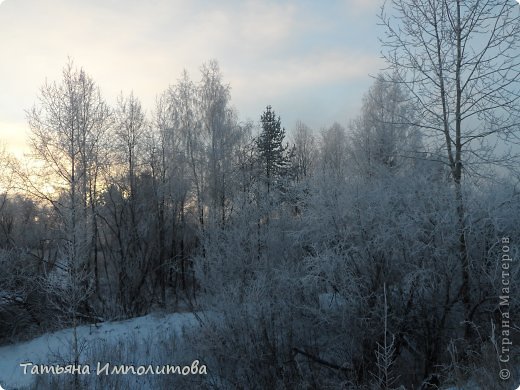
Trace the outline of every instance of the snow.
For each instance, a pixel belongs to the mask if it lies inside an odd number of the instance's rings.
[[[24,368],[19,364],[29,362],[36,364],[73,364],[73,361],[63,361],[64,357],[71,356],[71,343],[73,332],[71,328],[46,334],[27,342],[0,347],[0,385],[9,390],[29,386],[36,380],[37,375],[31,375],[28,371],[24,376]],[[131,340],[143,340],[143,345],[154,339],[156,335],[172,335],[181,336],[183,329],[200,326],[194,313],[176,313],[170,314],[154,313],[145,316],[123,321],[102,323],[95,325],[79,326],[77,330],[81,345],[92,345],[99,341],[114,344]],[[93,368],[97,362],[80,362],[80,364],[88,364]],[[148,352],[154,348],[147,345]],[[136,356],[143,351],[135,351]]]

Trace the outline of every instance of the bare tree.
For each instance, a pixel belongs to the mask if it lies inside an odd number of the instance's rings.
[[[421,136],[417,126],[411,125],[410,121],[414,119],[415,111],[406,92],[400,84],[393,82],[393,78],[379,73],[371,87],[364,97],[361,113],[350,125],[349,144],[349,149],[353,164],[361,174],[369,176],[379,173],[394,173],[401,169],[415,157],[421,148]]]
[[[317,156],[317,151],[316,140],[311,129],[304,123],[300,121],[297,121],[292,138],[294,145],[293,165],[295,166],[296,179],[299,181],[311,175],[315,167]]]
[[[117,301],[127,315],[139,313],[142,301],[138,299],[143,282],[146,278],[149,265],[149,260],[143,242],[143,227],[148,220],[144,216],[141,192],[142,186],[138,185],[144,162],[144,143],[145,133],[148,127],[140,101],[131,93],[128,97],[120,96],[115,111],[114,135],[112,145],[113,157],[107,180],[111,185],[103,194],[105,199],[102,216],[105,229],[103,233],[103,247],[104,261],[107,278],[110,278],[107,263],[111,265],[117,276]]]
[[[47,182],[55,184],[58,192],[63,191],[67,194],[66,199],[52,200],[56,209],[60,211],[64,222],[67,239],[72,245],[71,261],[89,267],[86,257],[93,252],[79,253],[77,248],[90,248],[93,236],[94,210],[99,182],[98,176],[102,157],[102,149],[105,136],[110,124],[110,110],[103,100],[95,83],[82,69],[76,69],[71,60],[64,69],[62,85],[45,83],[40,92],[39,104],[27,113],[31,131],[30,144],[33,150],[33,157],[44,164],[39,172]]]
[[[62,234],[59,267],[54,271],[63,270],[65,275],[64,282],[77,291],[69,292],[62,299],[69,299],[62,309],[69,314],[74,327],[78,324],[80,311],[89,313],[90,307],[86,298],[94,289],[92,285],[92,273],[95,276],[95,286],[98,287],[97,256],[97,231],[96,210],[98,199],[99,173],[103,160],[104,137],[110,125],[110,110],[103,100],[99,90],[94,82],[82,69],[78,70],[70,60],[63,70],[63,78],[61,83],[46,83],[40,90],[39,103],[27,115],[31,131],[30,142],[33,152],[33,156],[39,163],[40,168],[36,175],[26,175],[26,182],[30,192],[51,203],[60,220]],[[57,197],[46,194],[42,189],[42,183],[51,183],[55,186]],[[74,342],[75,356],[78,356],[77,343]],[[95,267],[92,272],[92,261]]]
[[[232,186],[231,174],[234,168],[233,155],[242,139],[242,129],[239,125],[236,114],[230,105],[230,86],[224,83],[220,68],[214,59],[201,67],[201,80],[197,89],[199,119],[203,136],[203,143],[207,160],[208,191],[210,208],[208,217],[211,223],[226,224],[229,200],[231,196],[230,190]]]
[[[14,185],[13,176],[14,171],[13,168],[14,160],[6,151],[4,146],[0,144],[0,235],[4,235],[6,244],[10,244],[11,239],[10,235],[12,227],[12,219],[5,213],[8,201],[8,193],[12,190]]]
[[[115,114],[116,120],[115,142],[117,147],[118,161],[122,169],[120,173],[126,180],[125,189],[130,199],[134,198],[136,190],[136,178],[138,174],[140,166],[143,164],[142,159],[143,141],[145,132],[147,129],[147,124],[141,104],[138,98],[136,98],[132,92],[128,97],[120,96]]]
[[[330,173],[337,179],[344,179],[346,174],[347,138],[345,128],[336,122],[330,128],[323,130],[321,134],[320,156],[321,168]]]
[[[197,113],[197,96],[196,87],[185,70],[176,85],[171,86],[162,94],[157,102],[154,118],[154,128],[148,154],[148,161],[154,180],[154,194],[158,224],[159,256],[162,265],[159,265],[157,276],[161,289],[161,295],[165,298],[167,277],[172,278],[176,289],[178,275],[184,292],[187,286],[186,273],[187,260],[185,251],[186,233],[186,211],[194,206],[193,213],[203,229],[205,218],[204,204],[206,176],[200,126]]]
[[[471,282],[471,261],[468,248],[466,212],[463,191],[464,178],[473,173],[479,174],[482,163],[512,167],[517,166],[519,154],[514,152],[505,142],[518,144],[519,137],[520,93],[520,59],[518,52],[520,41],[520,15],[515,2],[496,0],[391,0],[382,9],[380,20],[386,29],[386,34],[382,40],[384,46],[383,55],[396,75],[396,82],[402,85],[416,101],[420,128],[430,137],[437,158],[448,166],[454,190],[459,235],[458,250],[460,259],[461,281],[459,294],[464,307],[465,334],[467,339],[474,309],[470,294]],[[502,141],[501,148],[495,147]]]

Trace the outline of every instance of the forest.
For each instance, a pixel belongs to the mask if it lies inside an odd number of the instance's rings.
[[[511,389],[520,382],[520,285],[518,255],[520,232],[520,12],[515,1],[391,0],[381,10],[381,50],[387,65],[363,96],[361,111],[344,127],[338,123],[314,130],[301,121],[286,129],[281,111],[265,102],[254,122],[242,121],[231,100],[232,85],[227,84],[216,59],[202,64],[195,79],[186,71],[159,94],[154,109],[146,113],[137,95],[121,93],[116,105],[110,105],[89,73],[70,59],[63,68],[60,80],[43,82],[32,108],[26,108],[31,153],[19,160],[5,151],[0,154],[0,343],[15,344],[51,332],[71,327],[70,364],[82,364],[86,352],[77,327],[135,318],[157,312],[196,314],[198,324],[183,332],[184,353],[201,361],[211,375],[204,378],[170,377],[160,388],[286,389],[448,389]],[[36,388],[120,388],[117,383],[92,383],[78,376],[40,383]]]

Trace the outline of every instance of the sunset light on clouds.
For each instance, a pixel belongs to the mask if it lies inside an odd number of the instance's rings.
[[[268,103],[276,107],[287,129],[291,129],[298,118],[318,130],[336,121],[346,125],[355,115],[361,104],[361,97],[382,65],[379,55],[376,26],[379,3],[356,0],[337,0],[321,4],[310,1],[172,1],[162,0],[144,1],[96,0],[87,2],[78,0],[5,0],[0,7],[0,45],[4,54],[0,66],[0,140],[19,156],[24,152],[26,127],[25,111],[35,105],[39,88],[47,81],[57,81],[69,57],[91,75],[109,103],[114,103],[120,92],[128,93],[133,90],[149,113],[153,111],[156,97],[177,80],[184,68],[196,79],[200,65],[213,58],[219,62],[225,81],[231,85],[233,102],[241,119],[258,121],[261,111]]]

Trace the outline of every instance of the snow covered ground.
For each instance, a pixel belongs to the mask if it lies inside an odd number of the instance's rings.
[[[201,388],[187,381],[188,386],[171,386],[172,381],[191,380],[183,375],[145,375],[113,375],[97,374],[98,363],[102,367],[109,363],[108,372],[115,366],[124,365],[137,367],[169,365],[182,368],[190,367],[195,358],[202,360],[203,356],[189,356],[184,342],[184,330],[195,330],[200,326],[197,314],[187,312],[170,314],[157,313],[122,321],[101,323],[97,325],[77,327],[82,353],[80,367],[89,366],[90,374],[81,376],[84,383],[88,382],[87,388],[94,390],[119,388],[142,389]],[[72,328],[46,334],[27,342],[0,347],[0,389],[10,390],[17,389],[65,389],[64,384],[71,383],[74,375],[51,375],[31,374],[31,368],[36,366],[25,365],[26,375],[21,364],[30,363],[37,365],[58,365],[64,367],[73,363],[72,346]],[[335,296],[323,294],[320,298],[320,303],[330,308],[331,304],[342,304],[341,300],[335,303]],[[200,375],[198,380],[207,384],[210,379],[214,383],[224,384],[207,368],[207,376]],[[446,390],[480,390],[479,386],[471,382],[460,387],[442,388]],[[203,367],[201,361],[198,367]]]
[[[182,356],[166,356],[168,361],[157,361],[165,358],[164,354],[158,354],[159,349],[166,350],[160,344],[166,344],[168,340],[174,340],[182,335],[183,329],[191,328],[199,326],[196,316],[192,313],[154,314],[123,321],[102,323],[97,325],[77,327],[82,353],[82,360],[80,364],[89,365],[91,372],[90,376],[96,376],[96,367],[98,362],[88,360],[97,357],[108,357],[117,360],[122,359],[127,361],[105,361],[99,362],[102,366],[107,363],[133,365],[141,364],[156,365],[184,365],[189,363],[173,360],[182,358]],[[57,365],[65,366],[74,362],[72,352],[72,329],[67,329],[46,334],[27,342],[0,347],[0,386],[7,390],[34,387],[38,380],[42,381],[42,375],[30,373],[34,366],[26,365],[26,375],[22,363],[32,363],[36,365]],[[70,378],[74,375],[62,375]]]

